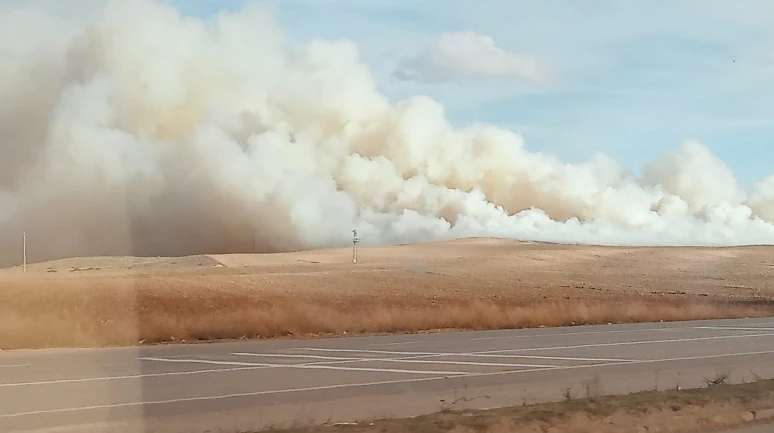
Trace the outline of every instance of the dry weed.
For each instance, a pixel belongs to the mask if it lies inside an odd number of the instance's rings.
[[[526,306],[505,306],[479,301],[462,304],[455,302],[418,303],[414,305],[380,303],[372,306],[357,300],[335,304],[312,300],[302,302],[277,298],[269,302],[247,297],[237,297],[233,299],[213,293],[205,299],[167,290],[163,295],[142,292],[126,293],[112,291],[84,296],[63,294],[45,299],[30,299],[3,305],[0,316],[0,349],[132,345],[140,342],[150,343],[252,338],[300,337],[339,334],[410,333],[425,330],[455,329],[462,330],[505,329],[593,324],[644,322],[763,316],[772,314],[771,307],[724,304],[696,303],[688,301],[661,303],[638,300],[587,303],[581,302],[549,302]]]
[[[774,315],[774,292],[771,288],[770,247],[722,249],[694,248],[616,248],[522,243],[502,240],[470,240],[394,247],[362,248],[362,262],[353,267],[349,249],[269,255],[201,256],[190,258],[84,258],[32,265],[27,275],[18,270],[0,270],[0,348],[132,345],[139,341],[154,342],[375,333],[398,333],[443,329],[475,330],[766,316]]]

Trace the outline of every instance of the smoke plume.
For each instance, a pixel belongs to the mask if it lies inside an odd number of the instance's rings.
[[[149,0],[99,2],[80,15],[66,16],[34,4],[0,7],[0,265],[18,264],[22,232],[27,231],[32,260],[84,255],[175,255],[256,251],[269,252],[347,245],[355,228],[365,243],[390,243],[472,236],[497,236],[535,240],[605,244],[720,245],[774,242],[774,176],[760,182],[753,192],[743,190],[728,167],[700,143],[688,142],[647,166],[639,179],[609,157],[597,157],[581,164],[566,164],[553,157],[527,151],[519,134],[483,124],[456,130],[445,117],[443,106],[427,97],[415,97],[392,104],[380,92],[353,42],[316,40],[303,45],[290,45],[269,13],[257,6],[219,15],[213,23],[182,17],[173,7]]]

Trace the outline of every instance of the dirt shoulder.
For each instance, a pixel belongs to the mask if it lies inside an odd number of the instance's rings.
[[[0,270],[0,349],[132,345],[146,343],[358,334],[402,333],[446,329],[469,330],[770,316],[774,314],[774,247],[706,248],[633,248],[543,244],[494,239],[468,239],[455,241],[382,247],[361,247],[357,266],[352,264],[350,248],[280,254],[201,256],[178,258],[81,258],[31,265],[26,275],[18,268]]]
[[[704,389],[642,392],[623,396],[592,397],[576,400],[569,399],[563,402],[496,409],[484,411],[443,412],[431,415],[408,419],[383,420],[344,425],[329,425],[305,428],[271,429],[264,432],[279,433],[403,433],[407,432],[426,433],[452,432],[457,433],[591,433],[705,433],[757,423],[774,422],[774,380],[765,380],[753,383],[734,385],[714,385]]]

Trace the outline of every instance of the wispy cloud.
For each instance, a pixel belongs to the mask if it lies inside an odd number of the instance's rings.
[[[441,34],[431,46],[412,56],[405,58],[393,73],[396,78],[403,80],[426,82],[439,82],[452,81],[459,78],[475,78],[524,79],[537,82],[545,81],[548,76],[548,67],[540,62],[535,56],[506,50],[496,45],[493,37],[469,31]]]

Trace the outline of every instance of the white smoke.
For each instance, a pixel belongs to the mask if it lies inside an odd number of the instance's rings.
[[[699,143],[688,142],[646,167],[640,180],[613,160],[602,155],[580,165],[565,164],[553,157],[527,151],[519,134],[483,124],[456,130],[445,118],[443,107],[429,98],[416,97],[391,105],[380,92],[353,42],[316,40],[301,46],[290,45],[270,15],[258,6],[220,15],[214,24],[180,16],[173,8],[150,0],[127,0],[102,3],[83,16],[64,18],[50,9],[36,6],[0,6],[0,209],[0,264],[16,264],[21,231],[28,231],[33,260],[79,255],[168,255],[251,251],[279,251],[346,245],[354,228],[366,243],[391,243],[468,236],[498,236],[537,240],[607,244],[741,244],[774,242],[774,177],[768,178],[747,196],[727,166]]]

